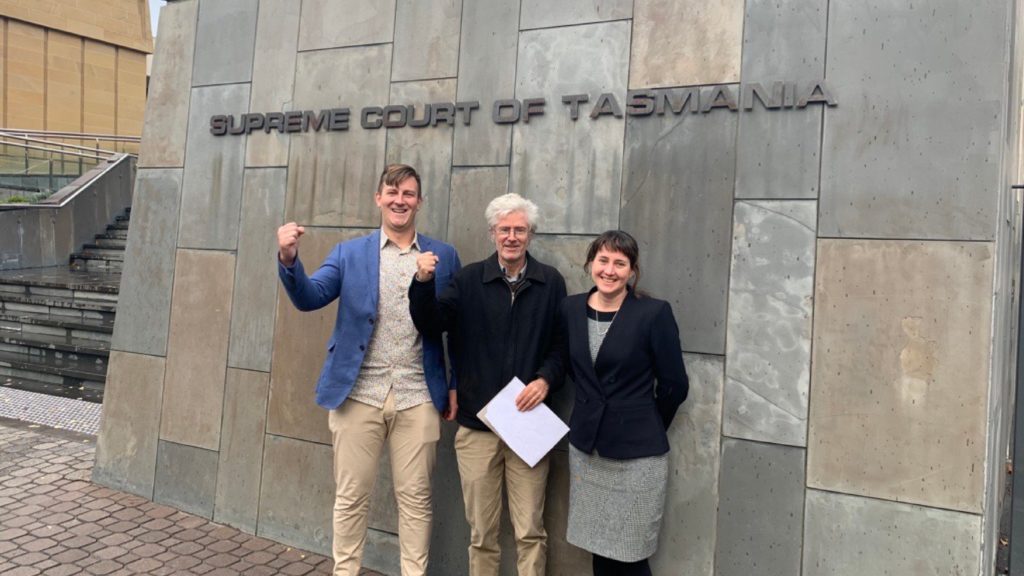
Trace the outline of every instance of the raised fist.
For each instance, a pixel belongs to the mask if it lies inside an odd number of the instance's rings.
[[[280,227],[277,232],[279,247],[279,258],[282,263],[287,266],[291,266],[294,262],[297,256],[298,251],[299,237],[304,234],[304,227],[301,226],[294,222],[289,222]]]
[[[428,251],[420,254],[417,258],[417,265],[416,280],[422,282],[426,282],[433,279],[437,263],[439,259],[434,253]]]

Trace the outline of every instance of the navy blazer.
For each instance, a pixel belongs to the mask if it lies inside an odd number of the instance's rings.
[[[679,407],[688,395],[689,384],[682,356],[678,328],[669,302],[649,297],[638,297],[630,290],[607,332],[594,362],[590,352],[587,313],[588,293],[573,295],[564,300],[560,309],[560,342],[575,388],[575,400],[570,422],[569,440],[574,447],[589,454],[596,450],[601,457],[620,459],[638,458],[663,454],[669,451],[667,430]]]
[[[307,276],[299,259],[289,268],[278,262],[279,276],[290,299],[299,310],[308,311],[319,309],[340,297],[335,327],[327,346],[328,353],[316,387],[316,403],[327,409],[335,409],[343,403],[350,393],[358,375],[374,328],[379,298],[380,229],[368,235],[337,244],[318,270],[311,276]],[[447,408],[449,387],[441,338],[423,336],[424,372],[431,399],[438,410],[443,412]],[[440,258],[435,272],[437,291],[446,287],[454,274],[461,267],[456,250],[450,245],[418,234],[419,250],[433,252]]]

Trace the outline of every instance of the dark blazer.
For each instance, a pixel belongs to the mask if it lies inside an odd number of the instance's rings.
[[[603,457],[619,459],[638,458],[663,454],[670,450],[666,432],[678,408],[687,397],[689,386],[682,355],[678,329],[669,302],[649,297],[638,297],[630,290],[603,340],[595,362],[591,360],[587,319],[587,292],[567,297],[560,308],[560,333],[558,338],[575,386],[575,401],[570,421],[569,441],[574,447],[590,455],[595,449]]]
[[[327,409],[335,409],[345,401],[352,389],[361,367],[374,327],[379,298],[380,229],[367,235],[337,244],[316,272],[308,277],[298,257],[292,267],[284,267],[278,259],[279,276],[287,294],[297,309],[307,311],[319,309],[339,298],[335,326],[327,346],[327,356],[316,387],[316,403]],[[433,404],[441,413],[447,408],[449,384],[445,367],[443,346],[440,337],[423,337],[423,358],[425,378]],[[440,256],[435,285],[441,290],[461,266],[455,249],[447,244],[418,233],[420,251],[431,251]]]

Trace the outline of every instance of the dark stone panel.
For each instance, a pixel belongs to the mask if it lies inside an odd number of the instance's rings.
[[[218,452],[161,440],[157,449],[156,480],[153,500],[209,519],[213,518],[218,466]]]

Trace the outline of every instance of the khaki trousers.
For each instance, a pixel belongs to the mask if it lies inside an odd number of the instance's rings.
[[[507,486],[510,518],[514,529],[517,548],[517,564],[519,576],[544,576],[546,564],[547,536],[543,521],[543,515],[550,458],[545,457],[532,469],[492,432],[460,427],[455,436],[455,445],[467,519],[471,529],[471,540],[469,548],[469,576],[497,576],[499,568],[500,558],[499,536],[503,485]]]
[[[377,474],[382,446],[388,440],[396,500],[398,505],[401,570],[402,576],[421,576],[426,573],[432,521],[431,478],[436,460],[436,449],[440,434],[440,415],[431,402],[398,412],[394,410],[393,392],[388,394],[383,410],[349,399],[328,414],[334,452],[334,471],[336,490],[333,514],[334,576],[355,576],[359,573],[366,536],[369,502]]]

